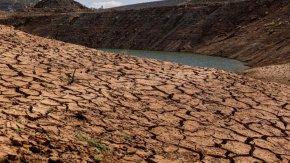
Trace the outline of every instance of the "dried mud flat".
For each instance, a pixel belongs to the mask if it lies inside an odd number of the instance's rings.
[[[167,62],[116,55],[111,54],[76,45],[68,44],[34,36],[0,25],[0,103],[1,107],[0,118],[0,159],[15,162],[23,161],[30,162],[97,162],[101,160],[105,162],[251,162],[288,162],[290,158],[290,86],[268,83],[213,69],[188,67]],[[75,78],[71,76],[76,69]]]
[[[288,85],[290,85],[290,62],[286,64],[274,65],[266,66],[262,67],[258,67],[249,69],[242,72],[241,73],[241,74],[258,79],[269,81],[276,82]]]

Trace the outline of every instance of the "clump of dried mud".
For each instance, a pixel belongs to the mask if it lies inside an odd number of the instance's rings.
[[[144,161],[153,162],[190,162],[231,162],[235,161],[252,162],[288,162],[290,158],[290,144],[289,140],[290,128],[290,87],[273,83],[266,83],[218,70],[183,66],[171,63],[107,53],[80,46],[37,37],[0,25],[0,103],[1,107],[0,116],[0,157],[2,161],[55,162],[59,161],[66,162],[96,161],[111,162],[140,162]]]

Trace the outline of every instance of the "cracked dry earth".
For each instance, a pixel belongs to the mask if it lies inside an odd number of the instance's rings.
[[[88,48],[33,36],[4,26],[0,26],[0,103],[1,107],[0,116],[0,157],[2,161],[21,162],[145,162],[288,162],[290,158],[290,86],[263,82],[219,70],[184,66],[172,63],[113,54],[103,52]]]

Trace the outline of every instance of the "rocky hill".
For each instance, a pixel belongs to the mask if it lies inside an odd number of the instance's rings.
[[[79,3],[73,0],[43,0],[41,1],[34,6],[34,8],[51,9],[57,9],[74,10],[79,10],[86,9],[86,7]]]
[[[290,114],[290,87],[271,83],[267,83],[247,78],[234,74],[213,69],[197,68],[149,59],[144,59],[122,55],[115,55],[80,46],[37,37],[0,25],[0,52],[1,56],[0,65],[0,103],[1,107],[0,118],[0,156],[1,162],[101,162],[157,162],[289,162],[290,158],[289,134]]]

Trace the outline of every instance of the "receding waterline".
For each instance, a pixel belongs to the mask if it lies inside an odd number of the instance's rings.
[[[155,59],[164,61],[168,61],[186,65],[193,66],[205,67],[223,69],[223,70],[232,71],[239,71],[247,68],[244,63],[233,59],[211,56],[197,54],[184,52],[176,52],[154,51],[135,50],[113,49],[98,49],[104,51],[111,52],[117,54],[125,54],[139,57]]]

